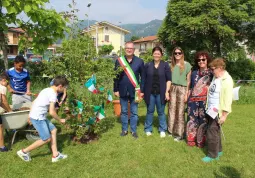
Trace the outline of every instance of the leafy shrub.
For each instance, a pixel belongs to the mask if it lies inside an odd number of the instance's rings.
[[[116,71],[114,71],[114,64],[111,59],[104,59],[92,60],[96,55],[96,51],[92,44],[93,44],[92,40],[87,36],[76,36],[78,37],[68,40],[64,41],[62,48],[57,52],[63,55],[59,57],[53,57],[50,63],[45,63],[46,66],[44,71],[46,75],[64,75],[68,78],[69,82],[68,92],[68,106],[72,114],[72,118],[68,122],[74,130],[75,134],[78,139],[81,139],[85,136],[91,134],[96,134],[100,135],[100,133],[106,125],[100,123],[102,120],[102,123],[106,122],[102,119],[99,123],[95,122],[86,126],[86,122],[88,122],[90,117],[95,117],[94,110],[93,112],[94,106],[100,106],[106,102],[107,96],[107,91],[112,90],[113,86],[113,79],[116,75]],[[103,86],[104,90],[97,94],[91,93],[88,89],[84,87],[84,83],[90,78],[91,78],[92,74],[96,76],[97,82],[96,88],[98,89]],[[80,119],[78,114],[79,110],[76,106],[76,101],[79,101],[83,103],[82,117]],[[91,48],[88,51],[88,46]]]
[[[252,61],[248,59],[240,59],[235,62],[231,61],[227,61],[226,68],[227,71],[229,72],[233,79],[238,80],[251,80],[255,79],[255,63]]]

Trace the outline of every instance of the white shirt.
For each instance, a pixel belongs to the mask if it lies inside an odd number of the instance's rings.
[[[2,95],[6,95],[7,88],[4,86],[0,84],[0,105],[2,102]]]
[[[46,116],[49,108],[50,103],[53,102],[55,103],[57,100],[57,93],[51,88],[45,88],[40,92],[38,96],[34,101],[29,114],[29,117],[36,120],[46,120]]]
[[[208,102],[208,108],[213,107],[217,107],[215,108],[219,109],[220,99],[221,82],[221,79],[219,78],[215,78],[210,85],[209,89]]]

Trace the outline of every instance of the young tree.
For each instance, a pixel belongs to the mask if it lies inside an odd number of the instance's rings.
[[[109,55],[112,51],[114,49],[113,45],[109,44],[111,45],[103,45],[99,50],[99,55]]]
[[[167,15],[158,33],[159,38],[168,49],[172,49],[174,46],[179,45],[186,51],[206,49],[214,55],[227,56],[227,53],[239,47],[238,42],[245,42],[246,46],[254,48],[255,44],[255,29],[254,31],[255,23],[255,0],[235,0],[237,1],[227,0],[172,0],[168,2]]]
[[[30,41],[30,47],[33,47],[35,51],[41,52],[48,47],[48,45],[52,44],[58,39],[64,37],[64,33],[66,26],[65,20],[53,9],[45,9],[45,3],[49,3],[49,0],[0,0],[0,17],[1,21],[0,30],[0,47],[3,51],[5,67],[7,70],[8,66],[7,55],[8,44],[8,40],[6,34],[8,31],[8,24],[14,24],[17,26],[22,28],[26,33],[26,38],[31,37],[33,41]],[[26,20],[19,17],[22,12],[27,16]],[[24,38],[22,41],[24,42]]]

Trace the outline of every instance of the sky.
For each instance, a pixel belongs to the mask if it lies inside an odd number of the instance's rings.
[[[168,0],[76,0],[77,3],[76,8],[80,10],[77,14],[80,20],[87,19],[86,13],[88,16],[89,20],[103,21],[107,21],[116,24],[140,23],[146,23],[152,20],[156,19],[163,20],[166,15],[166,9]],[[47,6],[54,8],[58,12],[65,11],[69,11],[70,9],[67,4],[71,4],[72,0],[50,0],[50,4]],[[91,4],[90,8],[87,7],[88,3],[92,3]]]

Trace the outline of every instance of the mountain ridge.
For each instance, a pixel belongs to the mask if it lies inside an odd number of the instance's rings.
[[[130,41],[131,37],[134,36],[143,37],[147,36],[151,36],[156,35],[163,21],[164,20],[160,20],[157,19],[153,20],[149,21],[151,22],[143,23],[133,23],[118,25],[119,26],[131,32],[131,33],[126,35],[125,37],[125,41]],[[81,29],[83,29],[87,27],[88,23],[85,19],[84,21],[80,22],[81,23],[77,26]],[[95,24],[95,23],[99,21],[94,20],[90,20],[89,23],[91,25]]]

